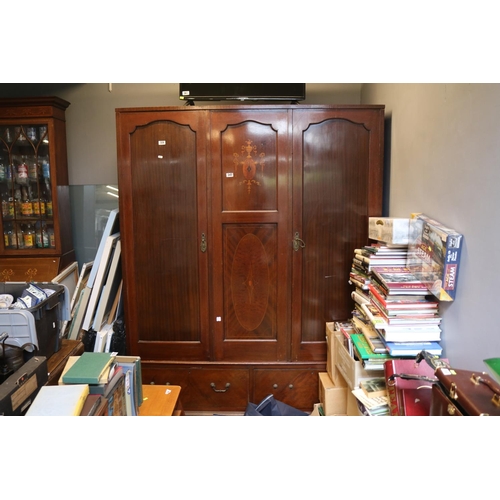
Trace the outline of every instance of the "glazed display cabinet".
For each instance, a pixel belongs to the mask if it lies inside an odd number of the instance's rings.
[[[67,160],[65,111],[70,103],[57,97],[36,97],[38,98],[0,99],[0,199],[2,210],[1,222],[3,239],[0,249],[0,281],[49,281],[76,258],[72,240]]]

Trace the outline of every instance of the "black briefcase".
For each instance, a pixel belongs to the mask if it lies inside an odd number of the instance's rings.
[[[47,357],[35,356],[30,359],[25,363],[0,385],[0,416],[21,416],[25,415],[29,407],[38,393],[41,387],[48,382]]]

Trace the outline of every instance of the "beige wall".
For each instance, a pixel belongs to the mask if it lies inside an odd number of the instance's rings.
[[[0,97],[16,97],[24,95],[56,95],[71,103],[66,112],[68,152],[69,178],[70,185],[101,184],[117,184],[115,108],[126,107],[171,106],[182,106],[184,102],[179,100],[178,83],[146,84],[113,83],[110,92],[108,83],[91,83],[89,84],[0,84]],[[303,104],[348,104],[359,103],[361,84],[349,84],[313,83],[306,85],[306,99]]]
[[[462,253],[456,300],[452,303],[442,304],[444,346],[448,357],[457,367],[475,370],[485,370],[482,360],[488,357],[500,357],[500,331],[496,314],[499,309],[497,264],[500,260],[500,233],[497,229],[500,218],[500,122],[498,118],[500,105],[500,84],[363,84],[361,96],[362,103],[382,103],[386,105],[386,140],[388,144],[386,159],[389,177],[387,189],[389,216],[408,217],[411,212],[423,212],[464,234],[465,244]]]

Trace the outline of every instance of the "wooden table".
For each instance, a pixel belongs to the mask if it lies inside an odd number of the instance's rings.
[[[143,401],[139,409],[139,416],[180,416],[184,415],[179,395],[182,387],[173,385],[153,385],[142,385]]]

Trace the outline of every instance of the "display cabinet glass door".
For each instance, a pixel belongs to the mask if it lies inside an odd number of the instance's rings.
[[[50,161],[48,124],[22,124],[24,125],[0,126],[0,195],[2,210],[3,246],[5,250],[21,251],[27,253],[31,250],[54,249],[55,245]]]

